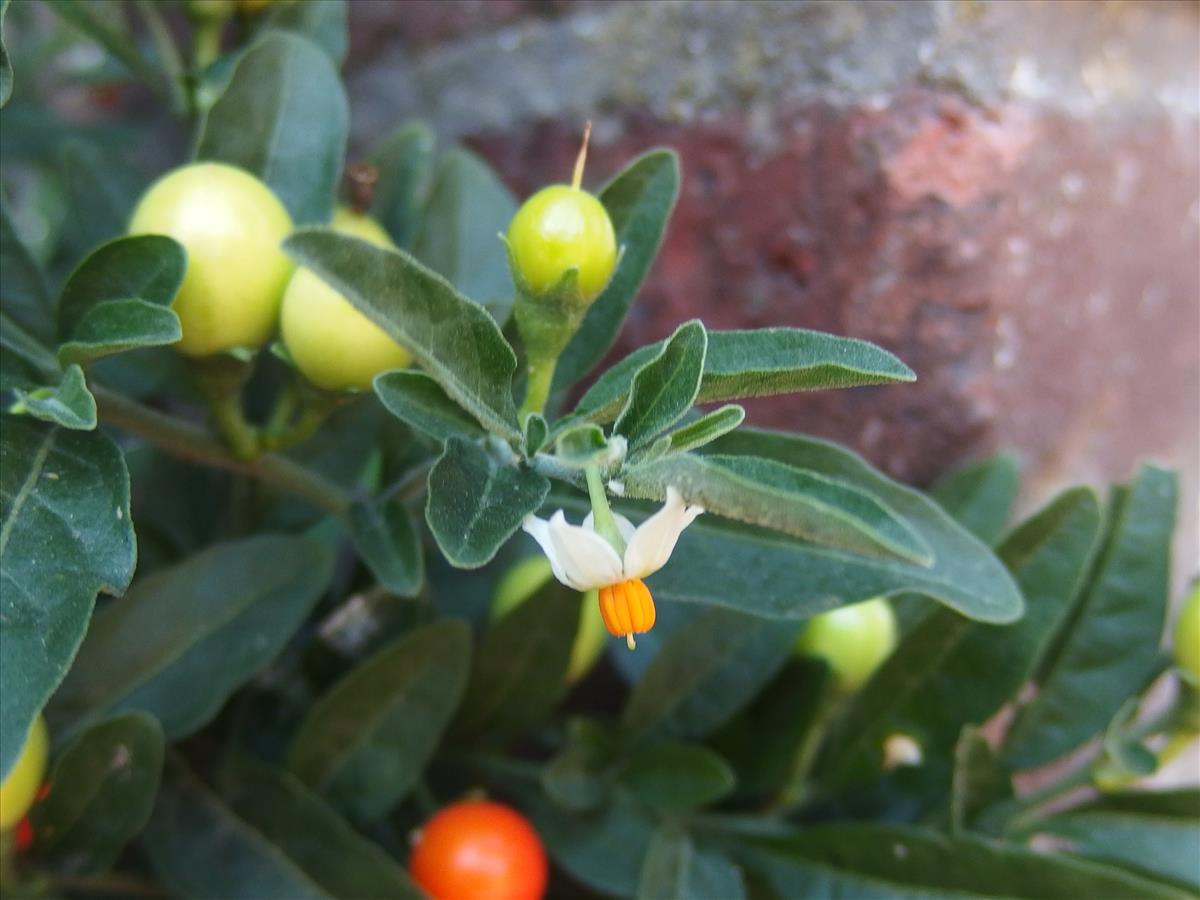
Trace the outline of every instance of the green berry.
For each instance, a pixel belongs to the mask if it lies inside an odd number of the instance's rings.
[[[310,382],[327,390],[370,390],[375,376],[381,372],[407,367],[412,361],[411,354],[351,304],[345,297],[308,269],[300,268],[293,275],[284,295],[281,314],[281,337],[294,363]],[[330,225],[336,231],[360,238],[381,247],[394,247],[387,233],[375,220],[348,209],[338,209]]]
[[[874,599],[836,609],[813,618],[798,640],[795,649],[798,654],[823,659],[831,669],[840,689],[848,693],[858,690],[891,653],[897,642],[897,627],[894,612],[885,598]]]
[[[527,291],[535,296],[543,294],[555,286],[567,271],[578,270],[578,286],[584,300],[590,302],[606,287],[615,269],[617,258],[616,236],[608,213],[598,199],[585,191],[564,185],[553,185],[540,190],[524,203],[513,218],[507,237],[516,275]]]
[[[182,338],[175,347],[188,356],[205,356],[238,347],[259,347],[271,338],[277,326],[281,297],[294,268],[279,246],[292,230],[292,221],[285,207],[265,183],[241,169],[220,163],[202,162],[175,169],[155,182],[140,199],[130,222],[130,234],[164,234],[180,242],[187,254],[186,275],[172,305],[182,324]]]
[[[0,831],[6,830],[17,824],[34,802],[45,773],[49,747],[49,738],[46,724],[40,713],[32,723],[16,762],[0,784]]]

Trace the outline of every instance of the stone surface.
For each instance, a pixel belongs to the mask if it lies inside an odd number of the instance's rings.
[[[1138,458],[1151,456],[1180,466],[1184,481],[1179,576],[1195,569],[1200,405],[1200,303],[1196,253],[1200,236],[1200,9],[1190,3],[731,2],[505,3],[406,3],[404,17],[353,7],[354,47],[368,47],[351,77],[356,146],[364,147],[398,120],[423,115],[448,139],[462,139],[486,155],[520,194],[568,177],[583,119],[595,120],[588,180],[595,184],[648,146],[667,143],[681,151],[685,185],[664,249],[613,355],[668,334],[680,320],[698,315],[715,328],[792,324],[869,338],[895,351],[920,374],[917,385],[798,396],[751,403],[750,422],[814,432],[848,442],[898,478],[926,483],[959,459],[998,447],[1015,447],[1026,466],[1028,507],[1067,482],[1104,483],[1127,476]]]

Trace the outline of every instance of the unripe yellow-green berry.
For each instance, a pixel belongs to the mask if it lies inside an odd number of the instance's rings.
[[[49,748],[48,729],[40,713],[35,719],[28,733],[17,761],[0,784],[0,831],[6,830],[18,823],[32,805],[44,778]]]
[[[1174,632],[1174,658],[1180,670],[1196,685],[1200,686],[1200,582],[1198,582],[1185,601],[1178,617]]]
[[[541,556],[532,556],[521,561],[508,570],[498,583],[490,612],[492,622],[499,620],[526,601],[551,579],[553,571],[548,560]],[[572,649],[566,677],[566,682],[573,683],[588,673],[605,647],[607,636],[595,590],[581,596],[582,607],[578,629]]]
[[[300,268],[293,275],[284,295],[281,319],[282,339],[293,361],[310,382],[327,390],[370,389],[375,376],[382,372],[408,366],[412,361],[411,354],[359,311],[341,294],[308,269]],[[370,217],[343,208],[336,211],[330,226],[337,231],[360,238],[381,247],[394,247],[385,230]]]
[[[897,626],[894,613],[887,599],[879,597],[849,606],[842,607],[814,617],[798,639],[795,649],[798,654],[823,659],[830,668],[841,691],[849,693],[858,690],[891,653],[897,642]]]
[[[542,189],[525,201],[511,222],[507,238],[516,274],[525,289],[536,297],[554,287],[568,270],[578,269],[578,287],[584,300],[590,302],[605,288],[612,276],[618,256],[615,232],[607,211],[597,198],[583,190],[565,185],[554,185]]]
[[[172,305],[182,324],[182,338],[175,347],[188,356],[206,356],[237,347],[259,347],[271,337],[276,327],[281,296],[294,267],[279,247],[294,225],[285,207],[265,184],[240,168],[204,161],[176,169],[156,181],[143,196],[134,211],[129,230],[131,234],[160,234],[173,237],[187,252],[187,273]]]

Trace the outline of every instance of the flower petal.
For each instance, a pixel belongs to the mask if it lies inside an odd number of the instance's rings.
[[[675,488],[668,488],[666,501],[661,509],[641,524],[627,543],[624,560],[624,577],[628,579],[644,577],[662,568],[668,561],[682,531],[705,510],[699,506],[687,506]]]
[[[618,530],[627,545],[635,533],[635,527],[631,521],[619,513],[613,512],[612,514],[617,526]],[[594,531],[594,517],[592,512],[589,512],[583,522],[583,526]]]
[[[522,524],[522,529],[533,537],[538,543],[551,565],[554,576],[562,584],[577,589],[568,579],[559,559],[549,532],[549,522],[531,514],[525,517]]]
[[[568,584],[577,590],[584,591],[613,584],[622,580],[622,562],[614,549],[605,539],[589,528],[569,524],[561,510],[554,514],[548,524],[549,539],[553,545],[553,553],[560,563]]]

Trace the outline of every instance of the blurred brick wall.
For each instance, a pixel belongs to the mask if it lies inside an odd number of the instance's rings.
[[[919,372],[917,385],[779,398],[750,404],[750,422],[804,430],[848,442],[898,478],[925,483],[961,458],[1003,446],[1017,449],[1025,466],[1027,506],[1067,481],[1102,483],[1127,476],[1138,457],[1172,462],[1184,473],[1179,575],[1195,570],[1200,440],[1200,95],[1200,6],[1181,2],[631,2],[617,3],[474,0],[393,3],[353,0],[350,82],[359,149],[405,118],[424,116],[448,139],[462,139],[490,159],[518,194],[568,176],[584,119],[596,121],[589,171],[597,183],[647,146],[670,144],[682,157],[685,185],[664,248],[616,352],[662,337],[692,315],[718,328],[790,324],[863,337],[886,345]]]

